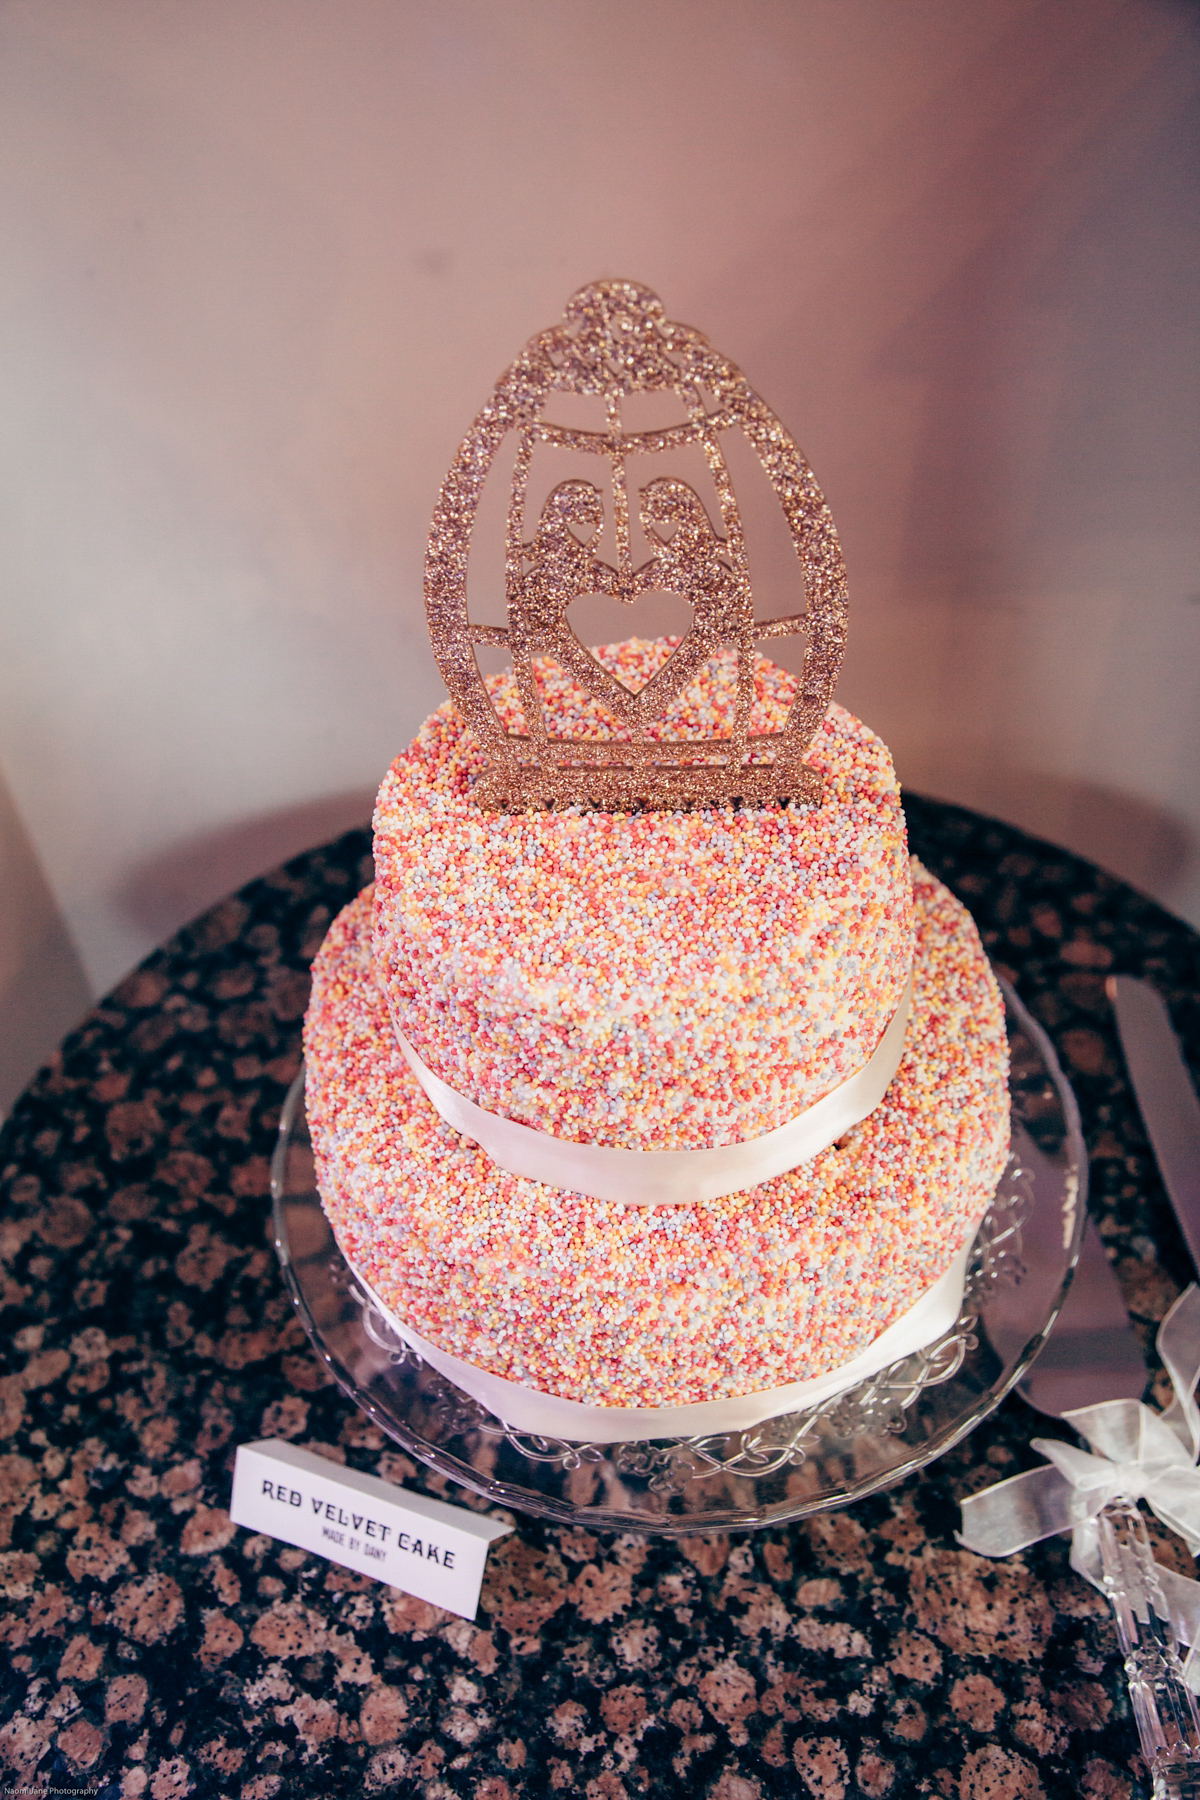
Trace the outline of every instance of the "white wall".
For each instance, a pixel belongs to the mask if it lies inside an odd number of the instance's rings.
[[[0,770],[12,800],[0,838],[0,1033],[13,1047],[2,1104],[80,1009],[177,924],[259,869],[365,815],[380,771],[441,693],[424,638],[420,571],[430,507],[457,442],[497,374],[578,285],[605,272],[643,279],[743,367],[808,451],[843,535],[856,610],[839,696],[884,733],[910,785],[990,809],[1081,849],[1200,922],[1196,320],[1200,246],[1195,196],[1200,14],[1183,0],[1041,0],[425,0],[8,0],[0,14],[0,562],[5,652],[0,663]]]

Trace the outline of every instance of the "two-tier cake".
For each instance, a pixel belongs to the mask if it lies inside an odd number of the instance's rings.
[[[338,918],[317,960],[306,1031],[307,1101],[321,1195],[343,1253],[397,1329],[433,1363],[516,1427],[593,1440],[742,1426],[831,1393],[940,1334],[958,1314],[967,1248],[1005,1162],[1009,1141],[1003,1004],[969,915],[907,852],[899,791],[887,748],[829,697],[844,634],[844,586],[829,512],[796,448],[736,370],[631,283],[588,288],[500,381],[451,470],[435,517],[427,579],[434,644],[452,694],[385,776],[375,816],[376,883]],[[790,524],[807,593],[803,611],[757,619],[721,437],[737,430],[752,443]],[[507,626],[471,624],[466,602],[467,550],[483,487],[506,437],[515,438],[507,544]],[[684,595],[693,613],[685,636],[585,648],[566,615],[579,596],[604,592],[631,605],[652,590]],[[680,420],[632,431],[621,415],[631,393],[678,397]],[[802,632],[807,652],[799,678],[770,663],[755,643]],[[597,399],[595,427],[555,421],[562,393]],[[508,650],[511,669],[485,680],[475,655],[482,642]],[[539,450],[555,450],[549,497],[534,494]],[[584,471],[563,480],[565,449]]]

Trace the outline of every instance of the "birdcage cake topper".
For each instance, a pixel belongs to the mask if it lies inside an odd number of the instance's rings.
[[[617,280],[590,284],[568,302],[562,323],[535,336],[500,380],[471,427],[442,486],[429,536],[425,582],[428,624],[439,671],[490,765],[474,792],[479,805],[499,812],[577,804],[608,809],[821,800],[822,776],[804,757],[828,709],[845,642],[846,575],[833,519],[810,470],[790,435],[737,369],[692,328],[666,320],[660,300],[643,285]],[[773,618],[756,619],[743,523],[721,438],[739,432],[757,456],[786,522],[797,559],[796,608]],[[679,596],[691,610],[688,629],[640,688],[630,688],[582,643],[567,616],[573,603],[604,595],[628,605],[634,636],[640,596]],[[510,435],[513,439],[504,551],[506,625],[471,622],[467,562],[485,483]],[[732,653],[736,673],[730,727],[723,736],[662,735],[656,724],[718,653]],[[782,730],[753,730],[756,646],[765,640],[794,636],[805,638],[803,670]],[[614,722],[608,737],[563,733],[545,705],[539,670],[549,658]],[[511,730],[492,701],[475,652],[480,645],[503,646],[511,658],[525,729]],[[634,430],[625,414],[637,395],[675,396],[678,421]],[[539,498],[530,479],[536,452],[569,452],[574,471]],[[554,420],[563,396],[585,396],[602,410],[595,429]],[[671,471],[672,453],[698,453],[705,484]]]

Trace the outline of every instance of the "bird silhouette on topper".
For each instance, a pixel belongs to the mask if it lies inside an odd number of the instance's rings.
[[[431,642],[443,679],[490,763],[474,797],[491,811],[569,805],[664,808],[791,799],[819,803],[823,777],[803,759],[826,713],[844,648],[847,604],[844,565],[829,508],[792,438],[736,369],[691,328],[665,320],[661,302],[648,289],[624,280],[590,284],[568,301],[563,323],[535,336],[501,379],[467,434],[441,489],[429,537],[424,588]],[[756,620],[742,522],[720,437],[740,431],[759,458],[789,527],[803,581],[805,608],[771,620]],[[618,679],[578,637],[567,615],[574,601],[601,595],[630,606],[652,591],[680,596],[692,610],[687,631],[646,683],[635,692]],[[506,521],[506,626],[472,623],[466,594],[469,547],[485,481],[508,435],[517,435]],[[736,701],[729,735],[666,737],[651,730],[715,654],[729,647],[736,653]],[[803,634],[807,644],[797,695],[781,732],[752,732],[755,645],[762,640]],[[556,733],[544,705],[537,671],[543,658],[551,658],[615,720],[619,735],[586,738]],[[657,475],[636,491],[637,516],[650,556],[635,567],[630,530],[629,463],[686,451],[698,446],[721,512],[720,532],[696,488],[676,474]],[[559,480],[544,501],[532,539],[524,537],[531,466],[539,445],[592,460],[608,490],[586,479]],[[504,645],[510,652],[526,730],[509,731],[492,702],[475,654],[479,644]],[[623,408],[635,394],[674,394],[684,417],[677,423],[633,431],[623,424]],[[545,415],[557,394],[600,397],[606,425],[598,430],[554,423]],[[615,562],[598,553],[607,526],[615,547]]]

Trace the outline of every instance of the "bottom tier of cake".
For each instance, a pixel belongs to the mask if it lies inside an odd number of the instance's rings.
[[[819,1405],[938,1340],[955,1324],[961,1311],[971,1244],[962,1247],[938,1281],[903,1315],[848,1364],[811,1379],[760,1392],[704,1402],[653,1408],[591,1405],[539,1391],[490,1373],[438,1349],[389,1310],[357,1269],[357,1280],[386,1324],[427,1363],[511,1429],[544,1438],[596,1444],[666,1438],[685,1438],[751,1430],[764,1421]]]
[[[869,1371],[858,1359],[940,1283],[969,1242],[1004,1166],[1008,1144],[1007,1050],[1001,997],[968,914],[940,883],[914,864],[916,942],[912,1009],[901,1064],[880,1106],[836,1145],[760,1187],[694,1205],[630,1206],[563,1192],[505,1172],[439,1118],[401,1056],[371,965],[369,893],[360,897],[336,920],[316,961],[306,1035],[307,1101],[321,1195],[343,1254],[417,1347],[511,1385],[594,1409],[659,1410],[755,1396],[771,1402],[758,1417],[778,1411],[777,1392],[855,1367],[852,1381]]]

